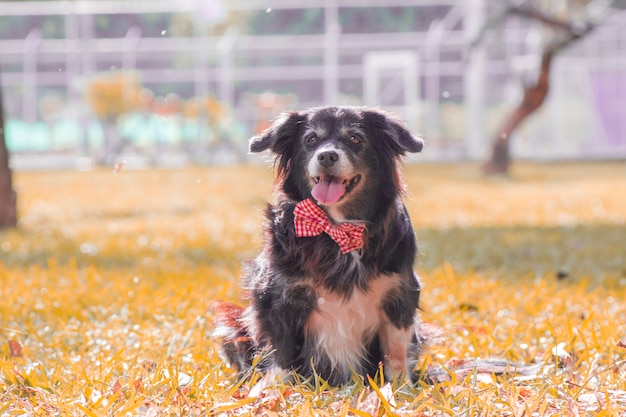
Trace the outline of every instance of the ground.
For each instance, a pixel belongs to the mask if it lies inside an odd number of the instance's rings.
[[[416,269],[424,281],[422,318],[434,336],[419,366],[457,368],[468,359],[494,357],[538,366],[537,373],[528,377],[468,373],[434,386],[384,385],[376,376],[368,389],[357,379],[348,387],[330,388],[319,380],[271,388],[260,398],[247,398],[248,382],[242,383],[219,359],[211,333],[212,300],[242,301],[238,280],[240,261],[254,255],[261,246],[262,212],[272,193],[272,169],[267,167],[192,168],[181,170],[58,172],[15,173],[15,182],[19,197],[20,229],[0,233],[0,415],[144,415],[384,415],[617,415],[626,412],[625,351],[619,340],[626,335],[626,193],[626,166],[622,163],[515,164],[510,178],[483,178],[479,165],[461,164],[434,165],[414,164],[406,165],[407,203],[419,239],[420,255]]]

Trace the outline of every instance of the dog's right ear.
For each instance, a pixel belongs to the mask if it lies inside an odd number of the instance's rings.
[[[282,114],[275,120],[271,126],[259,134],[251,138],[249,145],[250,152],[255,153],[261,152],[269,149],[277,155],[283,154],[292,146],[296,139],[297,133],[306,117],[304,113],[294,111],[290,111]]]

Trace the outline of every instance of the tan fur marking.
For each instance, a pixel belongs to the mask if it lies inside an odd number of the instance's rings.
[[[398,328],[394,325],[385,317],[385,321],[382,326],[379,334],[381,339],[382,348],[385,359],[384,363],[385,375],[388,379],[401,378],[409,378],[409,372],[407,358],[407,348],[410,344],[415,330],[414,326],[404,329]]]

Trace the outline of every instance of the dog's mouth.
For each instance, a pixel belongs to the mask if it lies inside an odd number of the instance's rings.
[[[311,194],[320,204],[333,204],[341,200],[344,196],[352,191],[358,184],[361,180],[361,175],[358,174],[350,179],[346,179],[330,175],[325,175],[317,176],[312,178],[315,184],[312,189]]]

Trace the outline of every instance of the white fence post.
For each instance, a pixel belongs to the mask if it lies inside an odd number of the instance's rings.
[[[83,75],[92,75],[96,70],[97,65],[94,65],[94,56],[91,47],[94,37],[94,15],[86,13],[80,15],[81,31],[82,32],[81,41],[80,53],[82,64],[82,71]]]
[[[483,42],[477,43],[469,52],[467,58],[468,64],[466,68],[464,84],[465,110],[467,120],[466,147],[466,156],[474,160],[482,160],[486,158],[487,142],[485,123],[485,89],[486,55]],[[486,21],[486,5],[485,0],[466,0],[466,18],[465,22],[466,34],[466,41],[469,49],[477,38]]]
[[[37,69],[38,57],[37,51],[41,41],[41,31],[38,27],[30,31],[26,38],[24,43],[23,62],[23,92],[22,110],[23,120],[32,123],[37,122],[37,81],[38,73]]]
[[[229,28],[219,42],[217,46],[219,58],[219,99],[229,107],[233,107],[235,99],[234,94],[234,86],[233,73],[234,69],[233,60],[233,55],[236,38],[235,30]]]
[[[125,70],[132,70],[136,69],[137,46],[141,37],[142,32],[140,27],[136,26],[131,26],[128,30],[124,38],[125,46],[122,59],[122,68]]]
[[[339,92],[339,73],[338,44],[341,31],[338,19],[338,13],[337,0],[326,0],[324,9],[325,21],[324,56],[324,76],[323,80],[324,86],[324,100],[326,104],[333,105],[338,104]]]
[[[425,82],[426,116],[424,120],[425,133],[427,137],[432,137],[436,138],[441,136],[440,125],[440,45],[445,28],[441,20],[437,20],[432,22],[426,35],[424,71]]]
[[[372,52],[364,54],[363,65],[363,96],[364,104],[370,106],[383,106],[401,114],[411,128],[417,131],[421,130],[419,118],[419,88],[420,68],[417,55],[414,51],[387,51],[385,52]],[[396,73],[395,82],[383,87],[380,81],[381,77],[385,70],[392,70]],[[402,94],[403,104],[400,108],[395,109],[388,103],[390,99],[394,99],[400,93]]]

